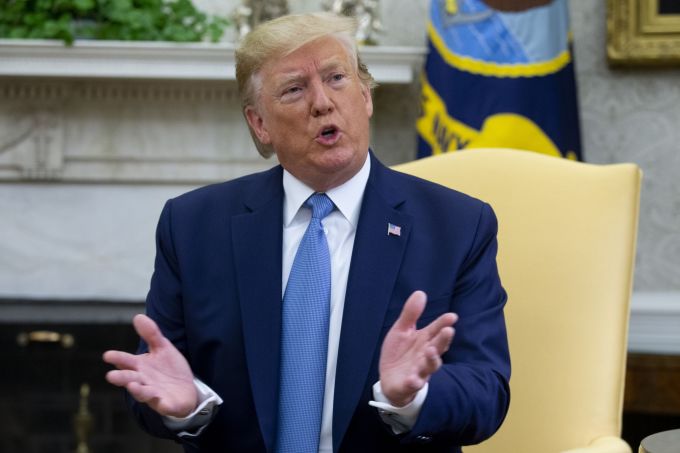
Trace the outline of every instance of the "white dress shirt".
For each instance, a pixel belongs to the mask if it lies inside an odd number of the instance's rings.
[[[370,172],[370,159],[368,155],[366,161],[360,171],[347,182],[326,192],[336,207],[322,222],[327,238],[331,262],[331,290],[329,332],[325,388],[319,449],[319,453],[332,453],[332,419],[337,359],[347,283],[353,247],[363,196]],[[315,191],[284,169],[283,178],[284,199],[283,212],[282,286],[284,294],[296,252],[311,218],[311,210],[302,205]],[[393,407],[382,394],[379,381],[373,386],[374,400],[368,404],[378,408],[382,418],[398,434],[409,430],[415,423],[427,393],[427,385],[419,392],[414,401],[403,407]],[[196,418],[209,420],[209,412],[212,407],[223,403],[217,394],[204,392],[207,386],[199,381],[196,386],[202,390],[199,394],[202,400],[195,412],[183,419],[166,417],[166,425],[184,436],[198,435],[204,426]]]

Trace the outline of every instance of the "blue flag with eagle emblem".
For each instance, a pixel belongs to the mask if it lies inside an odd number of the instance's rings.
[[[576,87],[571,49],[567,0],[432,0],[428,28],[428,54],[422,79],[422,111],[416,125],[418,133],[418,157],[461,149],[488,147],[507,147],[528,150],[582,161]]]

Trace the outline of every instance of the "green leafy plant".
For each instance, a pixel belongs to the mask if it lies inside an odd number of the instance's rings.
[[[226,19],[215,16],[210,16],[196,9],[191,0],[0,0],[0,37],[32,39],[61,39],[70,44],[77,38],[110,40],[165,41],[188,42],[210,40],[215,42],[220,39],[228,23]]]

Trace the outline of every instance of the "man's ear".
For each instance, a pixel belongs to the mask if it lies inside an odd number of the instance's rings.
[[[261,143],[266,145],[271,143],[270,137],[268,132],[264,124],[263,118],[255,108],[255,107],[249,105],[244,108],[244,114],[249,125],[251,129],[257,138]]]
[[[373,109],[372,96],[371,91],[368,85],[364,83],[361,83],[361,92],[364,99],[365,104],[368,117],[372,117]]]

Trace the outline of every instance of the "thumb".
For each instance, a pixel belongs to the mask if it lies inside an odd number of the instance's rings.
[[[160,348],[164,345],[166,340],[156,323],[149,317],[142,314],[138,314],[133,319],[133,326],[138,334],[147,344],[149,348],[149,351]]]
[[[426,304],[427,298],[426,294],[422,291],[414,291],[407,300],[397,321],[395,322],[394,327],[398,330],[406,330],[414,328],[417,321],[423,312]]]

